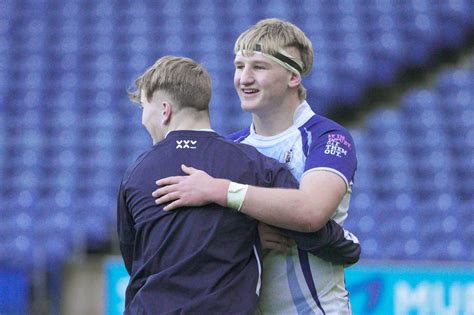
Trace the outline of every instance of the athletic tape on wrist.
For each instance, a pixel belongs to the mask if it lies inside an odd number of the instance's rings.
[[[228,207],[235,210],[240,211],[242,206],[248,189],[248,185],[238,184],[240,183],[231,182],[228,189],[227,196],[227,207]]]

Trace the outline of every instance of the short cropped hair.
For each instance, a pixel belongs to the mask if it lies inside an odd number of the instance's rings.
[[[129,90],[128,94],[130,99],[135,102],[139,103],[143,92],[145,96],[149,102],[156,91],[162,91],[166,93],[176,101],[179,108],[193,108],[198,111],[208,110],[209,103],[211,98],[211,81],[210,76],[203,66],[186,57],[164,56],[156,61],[154,65],[149,68],[139,77],[135,81],[135,90]]]
[[[307,74],[312,70],[314,52],[311,42],[302,30],[292,23],[282,20],[274,18],[262,20],[248,29],[239,36],[234,47],[234,53],[242,52],[244,54],[250,54],[255,51],[258,44],[262,52],[267,54],[274,55],[281,49],[291,47],[295,48],[300,52],[302,64],[302,76]],[[298,91],[298,95],[300,100],[306,99],[306,89],[300,84]]]

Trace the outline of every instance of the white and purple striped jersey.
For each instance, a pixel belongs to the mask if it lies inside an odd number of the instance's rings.
[[[331,219],[342,225],[347,215],[357,162],[354,144],[349,132],[343,127],[329,119],[315,114],[310,107],[307,102],[303,102],[297,109],[294,115],[294,124],[289,129],[275,136],[266,137],[256,134],[253,126],[228,136],[235,141],[251,145],[264,154],[287,164],[290,170],[299,181],[307,173],[318,170],[324,170],[336,173],[345,181],[347,188],[346,194]],[[262,293],[259,304],[259,311],[264,314],[351,314],[349,299],[344,280],[344,266],[323,260],[306,251],[300,250],[295,245],[287,255],[272,250],[263,258],[263,274]],[[345,237],[358,244],[357,238],[345,230]]]

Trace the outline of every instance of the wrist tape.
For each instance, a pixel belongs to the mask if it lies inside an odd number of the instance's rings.
[[[227,196],[227,207],[228,207],[235,210],[240,211],[242,206],[248,189],[248,185],[238,184],[240,183],[231,182],[228,189]]]

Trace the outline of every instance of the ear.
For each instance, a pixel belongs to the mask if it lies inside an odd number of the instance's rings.
[[[291,77],[289,82],[288,85],[290,88],[294,88],[299,86],[301,83],[301,75],[298,75],[294,73],[291,73]]]
[[[163,101],[161,104],[161,122],[163,125],[167,125],[171,122],[172,112],[173,112],[172,107],[170,103],[166,101]]]

